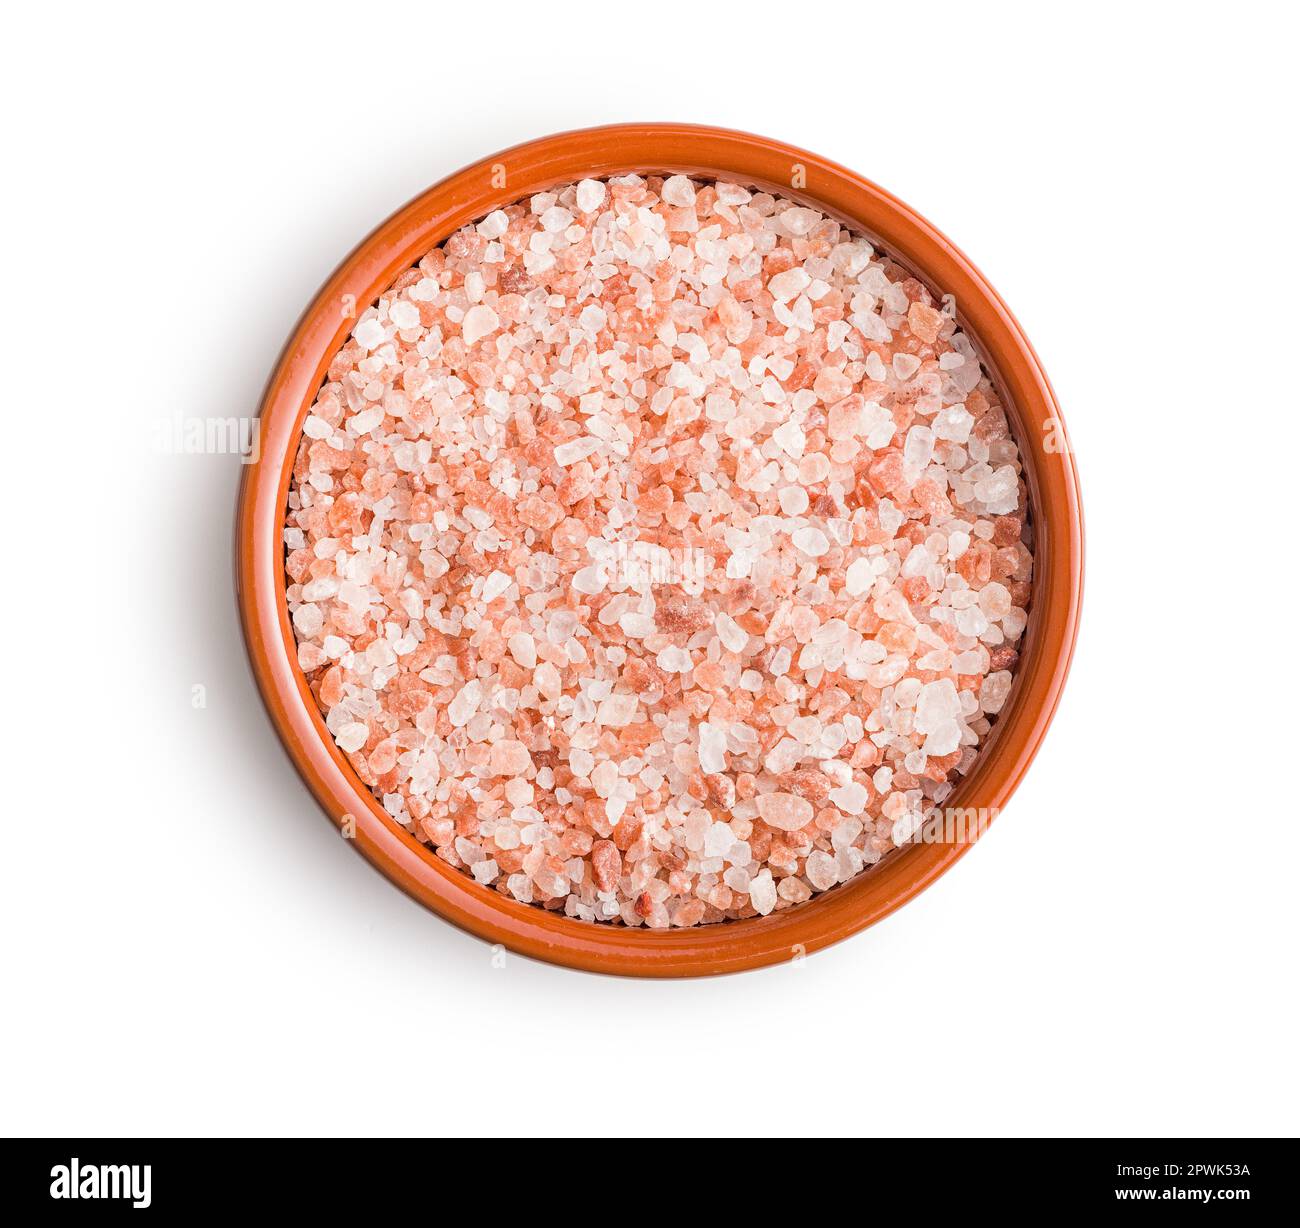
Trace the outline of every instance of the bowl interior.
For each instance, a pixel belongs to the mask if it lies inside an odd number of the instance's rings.
[[[844,884],[770,916],[678,930],[649,930],[575,920],[503,897],[451,867],[389,818],[332,740],[300,669],[287,609],[281,530],[301,427],[333,357],[360,315],[399,275],[460,226],[496,208],[564,183],[634,171],[733,179],[816,207],[871,239],[940,295],[954,294],[958,322],[975,344],[1000,392],[1020,450],[1029,491],[1035,565],[1029,620],[1012,691],[975,765],[944,805],[982,819],[995,816],[1028,767],[1055,709],[1073,646],[1081,586],[1082,530],[1074,468],[1051,390],[1027,341],[999,298],[962,254],[915,213],[868,181],[808,152],[747,134],[675,125],[625,125],[558,135],[504,151],[450,177],[409,203],[357,247],[319,293],[287,345],[262,403],[260,459],[246,469],[237,518],[236,563],[239,602],[250,658],[269,713],[299,771],[340,831],[392,881],[452,922],[524,954],[595,971],[645,975],[693,975],[728,972],[801,957],[867,926],[921,891],[970,847],[966,836],[909,844]]]

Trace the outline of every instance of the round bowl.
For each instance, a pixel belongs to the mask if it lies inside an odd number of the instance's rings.
[[[332,741],[300,669],[286,603],[282,530],[293,463],[303,423],[332,358],[360,315],[407,268],[459,227],[501,206],[566,182],[637,171],[724,177],[802,201],[865,233],[939,294],[953,294],[958,321],[974,342],[999,390],[1021,450],[1029,493],[1035,562],[1029,623],[1011,693],[974,767],[945,805],[991,817],[1006,803],[1039,748],[1060,697],[1074,646],[1082,589],[1083,530],[1076,472],[1053,392],[1032,348],[999,296],[958,249],[915,212],[869,181],[817,155],[758,136],[712,128],[670,124],[629,124],[564,133],[529,142],[486,158],[437,183],[384,222],[347,257],[307,310],[285,347],[260,406],[260,449],[244,473],[236,520],[237,599],[249,656],[266,708],[294,764],[326,813],[369,861],[399,887],[447,920],[513,952],[589,971],[642,976],[684,976],[729,973],[802,957],[859,931],[911,899],[953,865],[980,830],[906,845],[846,883],[773,915],[676,930],[651,930],[577,920],[506,898],[451,867],[390,819]]]

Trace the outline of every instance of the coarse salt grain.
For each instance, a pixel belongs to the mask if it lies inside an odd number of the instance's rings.
[[[289,605],[299,656],[336,742],[391,817],[490,890],[584,920],[662,927],[767,915],[841,883],[912,837],[927,807],[947,800],[1010,695],[1030,590],[1026,492],[1007,418],[967,339],[906,271],[820,212],[731,184],[631,176],[571,184],[490,213],[425,256],[357,324],[307,417],[291,486],[285,539]]]

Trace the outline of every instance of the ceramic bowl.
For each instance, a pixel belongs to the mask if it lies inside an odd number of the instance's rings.
[[[729,973],[798,958],[852,935],[897,909],[944,873],[971,845],[967,839],[909,843],[849,882],[766,917],[674,930],[652,930],[579,921],[504,897],[449,866],[386,815],[331,739],[299,667],[286,602],[282,532],[291,473],[303,423],[330,362],[358,317],[407,267],[461,226],[498,207],[567,182],[631,172],[723,177],[807,203],[866,234],[939,294],[953,294],[959,323],[976,344],[1001,393],[1021,450],[1030,497],[1035,562],[1030,616],[1014,687],[976,764],[944,805],[993,816],[1004,807],[1040,746],[1060,697],[1074,645],[1082,590],[1083,530],[1076,472],[1055,397],[1033,349],[997,293],[959,250],[914,211],[868,180],[815,154],[758,136],[704,127],[669,124],[628,124],[557,134],[492,155],[431,187],[379,226],[348,256],[317,296],[290,337],[261,404],[259,459],[245,469],[236,521],[237,598],[250,661],[271,719],[294,764],[324,810],[361,853],[392,882],[450,922],[514,952],[584,970],[643,976],[682,976]]]

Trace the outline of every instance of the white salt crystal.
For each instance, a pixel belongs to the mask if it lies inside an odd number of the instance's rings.
[[[703,848],[703,855],[707,858],[723,858],[736,842],[731,828],[727,823],[715,821],[711,823],[705,834]]]
[[[898,353],[892,357],[892,367],[895,375],[902,380],[910,379],[920,367],[921,363],[920,359],[911,354]]]
[[[605,567],[600,564],[593,564],[577,571],[574,575],[572,581],[572,587],[581,593],[590,595],[600,593],[606,588],[607,578]]]
[[[534,674],[534,682],[540,694],[548,699],[557,699],[562,692],[561,679],[559,672],[555,665],[548,661],[543,661],[537,667]]]
[[[365,723],[353,722],[344,725],[339,731],[336,737],[336,741],[340,748],[349,754],[360,750],[365,744],[369,736],[369,729]]]
[[[805,487],[798,485],[783,487],[778,493],[778,500],[783,513],[789,517],[796,517],[801,515],[809,508],[809,497]]]
[[[722,773],[726,767],[726,735],[724,730],[706,722],[700,725],[698,758],[702,771],[706,773]]]
[[[389,318],[398,329],[405,330],[416,328],[420,323],[420,315],[418,307],[408,300],[398,300],[391,304],[389,311]]]
[[[751,904],[760,915],[768,915],[774,909],[777,899],[776,887],[770,870],[765,868],[753,878],[749,885],[749,892]]]
[[[856,597],[868,592],[874,583],[874,571],[870,560],[865,557],[860,557],[852,562],[846,570],[845,575],[845,590],[849,596]]]
[[[578,617],[575,611],[565,608],[554,610],[547,623],[546,637],[549,642],[556,645],[565,644],[571,639],[577,629]]]
[[[554,452],[556,463],[562,466],[567,466],[586,458],[599,448],[599,440],[589,437],[582,437],[575,440],[569,441],[556,446]]]
[[[773,440],[792,458],[797,459],[802,456],[806,445],[806,436],[798,421],[792,419],[786,421],[773,430],[772,435]]]
[[[636,713],[639,702],[638,696],[632,693],[614,692],[601,701],[596,714],[596,724],[614,727],[623,727],[631,722]]]
[[[574,220],[573,214],[566,209],[557,206],[553,206],[544,211],[540,216],[539,221],[544,231],[553,234],[557,234],[565,230]]]
[[[827,552],[830,544],[824,532],[815,526],[804,526],[794,532],[791,536],[793,544],[803,553],[811,557],[819,557]]]
[[[928,756],[945,756],[956,750],[960,743],[960,726],[955,719],[946,719],[939,722],[927,737],[923,746],[924,753]]]
[[[951,679],[940,679],[923,685],[916,701],[915,728],[922,733],[933,732],[943,721],[955,718],[960,712],[960,702],[957,690]]]
[[[830,791],[827,798],[839,809],[847,814],[858,815],[862,813],[866,806],[869,796],[868,790],[858,782],[854,781]]]
[[[816,890],[823,891],[835,885],[838,879],[835,858],[821,850],[815,850],[806,858],[805,873],[810,883]]]
[[[495,569],[485,579],[480,595],[484,603],[490,603],[507,590],[513,582],[512,577],[505,573]]]
[[[620,628],[629,638],[642,639],[654,634],[657,628],[653,615],[636,612],[628,612],[621,615],[618,620]]]
[[[324,625],[324,615],[318,606],[313,604],[300,605],[294,612],[293,619],[294,626],[300,635],[309,639],[313,638],[320,633]]]
[[[376,348],[386,340],[386,332],[377,317],[371,316],[358,323],[353,333],[355,341],[368,351]]]
[[[659,668],[669,673],[686,673],[692,668],[690,653],[679,647],[670,645],[657,653],[656,662]]]
[[[617,766],[613,761],[603,760],[588,774],[593,788],[599,798],[605,799],[611,796],[618,782],[618,771]]]
[[[906,468],[914,473],[918,473],[930,462],[933,452],[933,431],[928,427],[918,425],[910,428],[906,435],[903,450],[903,457]]]
[[[526,632],[517,632],[511,636],[507,642],[507,646],[517,664],[526,669],[533,669],[537,661],[535,640],[532,635]]]
[[[734,653],[739,653],[747,646],[749,636],[726,612],[720,612],[715,621],[715,629],[724,648],[728,651]]]
[[[863,408],[861,424],[859,429],[868,446],[876,450],[885,448],[893,438],[896,428],[895,422],[889,411],[875,402],[867,402]]]
[[[980,705],[985,712],[992,714],[1000,712],[1011,689],[1012,677],[1010,671],[999,671],[989,674],[982,684],[980,692]]]
[[[577,207],[584,213],[590,213],[596,210],[604,201],[606,197],[606,186],[602,181],[586,179],[578,183],[575,194]]]
[[[580,326],[589,333],[595,334],[605,327],[607,320],[606,312],[597,306],[589,305],[579,313],[578,321]]]
[[[935,416],[933,423],[934,436],[938,439],[964,444],[968,440],[974,421],[973,417],[961,404],[943,408]]]
[[[695,186],[689,178],[681,175],[674,175],[664,181],[661,195],[663,200],[668,204],[678,207],[687,208],[694,205],[696,197]]]
[[[447,714],[449,722],[455,727],[462,727],[467,724],[478,708],[481,699],[482,687],[478,679],[473,679],[464,685],[448,705]]]
[[[797,206],[783,210],[780,216],[781,224],[788,233],[795,236],[801,236],[806,234],[821,220],[823,215],[812,209]]]
[[[466,313],[462,322],[462,335],[466,345],[473,345],[478,341],[496,331],[499,326],[499,317],[493,308],[484,304],[478,304],[470,308]]]
[[[485,217],[478,225],[477,230],[484,238],[493,239],[499,238],[507,232],[509,225],[508,215],[503,210],[494,210]]]
[[[768,283],[768,290],[777,302],[784,303],[796,298],[812,281],[802,267],[797,266],[772,276]]]
[[[741,893],[748,893],[750,882],[749,874],[742,864],[737,861],[724,872],[723,880],[733,891]]]

